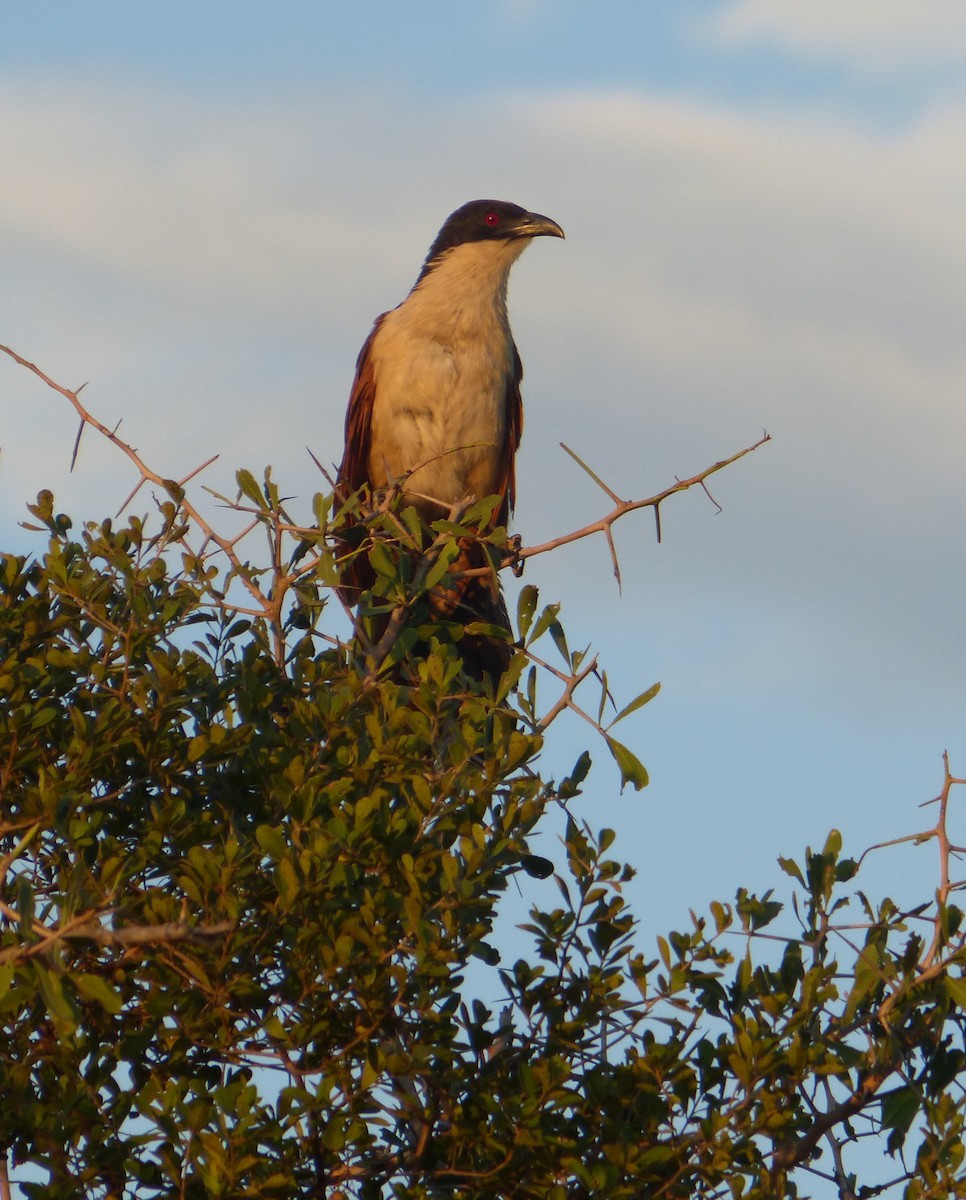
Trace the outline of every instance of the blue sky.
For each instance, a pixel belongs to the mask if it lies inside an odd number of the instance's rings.
[[[836,51],[833,36],[818,51],[802,54],[791,37],[781,38],[765,22],[746,33],[727,32],[715,23],[725,13],[755,8],[712,0],[691,0],[686,6],[663,0],[611,0],[593,8],[574,0],[495,0],[491,5],[455,5],[444,0],[346,5],[290,1],[272,5],[241,0],[230,3],[186,3],[182,0],[95,0],[81,7],[70,0],[17,0],[6,7],[1,63],[5,73],[42,70],[201,88],[215,94],[312,94],[319,86],[358,92],[372,88],[442,99],[513,89],[535,92],[554,88],[644,86],[741,104],[839,102],[877,122],[913,112],[923,97],[940,90],[959,66],[955,52],[933,45],[928,76],[899,75],[871,58],[862,62]],[[944,22],[934,21],[939,41]],[[930,26],[928,12],[919,25]]]
[[[646,496],[771,432],[774,442],[714,481],[720,514],[697,492],[666,505],[661,547],[647,518],[618,528],[625,587],[617,594],[602,543],[531,561],[526,578],[563,605],[572,643],[593,642],[624,698],[659,678],[664,690],[624,731],[653,774],[645,793],[620,795],[602,751],[582,810],[593,823],[618,828],[618,850],[641,868],[632,896],[647,932],[686,925],[688,907],[783,883],[775,862],[840,827],[852,852],[927,824],[917,805],[939,792],[942,751],[966,775],[966,474],[962,467],[966,428],[966,8],[957,0],[717,0],[710,2],[495,0],[489,3],[20,3],[6,5],[0,55],[0,339],[68,385],[90,380],[87,402],[171,476],[220,451],[210,483],[226,490],[236,467],[266,465],[307,505],[316,481],[303,447],[336,461],[354,358],[374,316],[403,298],[443,217],[466,199],[489,195],[514,200],[560,220],[568,240],[536,243],[513,271],[510,310],[527,373],[516,529],[532,544],[602,515],[601,497],[557,447],[564,440],[625,496]],[[131,486],[123,463],[88,437],[75,476],[66,473],[75,427],[69,413],[13,364],[0,363],[0,509],[13,546],[25,501],[46,485],[75,516],[113,513]],[[873,859],[867,891],[924,898],[936,884],[931,847]],[[560,767],[593,737],[573,723],[548,753]]]
[[[441,98],[524,86],[530,89],[598,83],[603,75],[611,85],[646,80],[674,85],[684,70],[724,76],[716,56],[687,34],[688,25],[715,6],[699,0],[683,23],[675,4],[614,2],[592,12],[574,0],[458,5],[441,0],[411,4],[375,3],[347,7],[329,3],[288,2],[275,5],[245,2],[222,4],[96,2],[83,8],[69,2],[11,5],[9,36],[1,53],[10,69],[83,63],[84,72],[105,72],[221,89],[310,91],[319,85],[357,90],[371,87],[401,89]]]

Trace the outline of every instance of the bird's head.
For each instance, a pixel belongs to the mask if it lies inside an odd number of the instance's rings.
[[[483,199],[467,202],[447,218],[429,251],[424,268],[424,273],[449,251],[463,244],[486,242],[517,243],[520,252],[532,238],[539,236],[565,237],[561,226],[548,217],[527,210],[510,202]]]

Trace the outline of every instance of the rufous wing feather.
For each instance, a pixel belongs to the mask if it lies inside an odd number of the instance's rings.
[[[513,348],[513,370],[507,382],[505,403],[506,409],[505,439],[502,456],[502,479],[499,493],[503,501],[495,515],[496,524],[505,526],[514,507],[516,482],[515,473],[515,462],[522,435],[523,425],[523,409],[521,393],[521,384],[523,372],[521,358],[514,343]]]
[[[378,317],[357,358],[356,369],[346,415],[344,453],[337,475],[336,492],[343,504],[356,492],[370,482],[369,464],[375,383],[371,349],[375,337],[384,318],[385,314]],[[372,584],[371,570],[365,556],[357,554],[346,561],[343,567],[340,593],[345,602],[351,604],[357,600],[360,592]],[[340,559],[350,556],[353,548],[351,540],[340,539],[336,548]]]

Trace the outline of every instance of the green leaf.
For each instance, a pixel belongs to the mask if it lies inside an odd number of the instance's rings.
[[[856,960],[854,982],[848,996],[845,1011],[845,1021],[851,1020],[870,997],[875,1004],[875,996],[883,979],[881,952],[875,944],[871,943],[863,947]]]
[[[550,627],[557,619],[561,607],[562,606],[558,603],[545,606],[531,633],[527,644],[530,645],[537,641]]]
[[[35,714],[30,723],[30,728],[34,730],[40,729],[55,720],[58,714],[58,710],[52,707],[48,707],[42,709]]]
[[[611,727],[619,722],[651,701],[660,691],[661,685],[659,682],[652,685],[646,690],[640,694],[620,711],[611,723]]]
[[[517,621],[520,638],[525,640],[531,626],[538,598],[538,589],[533,585],[527,584],[521,589],[517,605]]]
[[[495,966],[499,964],[500,960],[500,954],[494,947],[483,941],[479,941],[472,945],[469,951],[472,956],[480,959],[488,965]]]
[[[654,1146],[646,1150],[640,1155],[638,1160],[641,1165],[649,1166],[666,1163],[672,1159],[677,1152],[673,1146]]]
[[[715,923],[716,933],[720,933],[729,928],[732,922],[732,917],[730,909],[717,901],[712,901],[710,905],[710,909]]]
[[[345,1144],[345,1127],[341,1117],[334,1117],[326,1126],[322,1134],[322,1143],[327,1150],[336,1153],[342,1150]]]
[[[966,1011],[966,979],[961,975],[956,977],[948,973],[944,977],[942,982],[945,993],[959,1009]]]
[[[210,742],[208,732],[204,732],[197,735],[190,740],[188,748],[188,762],[193,763],[198,762],[205,754],[209,748]]]
[[[89,1000],[97,1002],[111,1015],[117,1015],[123,1007],[123,1002],[115,990],[100,976],[83,973],[76,973],[69,976],[82,996]]]
[[[648,774],[644,766],[636,756],[624,745],[609,735],[605,734],[605,741],[621,773],[622,788],[629,783],[638,791],[647,786],[649,781]]]
[[[21,874],[17,883],[17,907],[21,932],[24,938],[32,938],[32,925],[35,914],[35,894],[30,885],[29,877],[25,874]]]
[[[262,850],[276,863],[283,859],[287,853],[287,844],[278,829],[269,826],[261,825],[255,831],[255,838]]]
[[[422,586],[428,591],[437,586],[446,574],[454,562],[460,557],[461,550],[458,542],[452,540],[441,547],[437,558],[428,572]]]
[[[805,880],[801,871],[796,862],[792,859],[779,856],[778,860],[778,864],[785,874],[790,876],[795,879],[803,886],[805,886]]]
[[[583,750],[569,776],[565,777],[558,786],[557,792],[561,799],[569,799],[579,794],[581,785],[589,772],[592,762],[589,752]]]
[[[905,1137],[913,1122],[920,1113],[920,1099],[915,1089],[911,1087],[901,1087],[881,1099],[882,1125],[891,1131],[887,1144],[888,1152],[892,1155],[902,1148]]]
[[[245,469],[241,469],[236,472],[236,481],[241,493],[250,500],[260,509],[264,510],[267,505],[262,491],[251,472]]]
[[[283,858],[279,861],[275,874],[275,880],[280,903],[284,911],[290,909],[297,899],[300,888],[298,876],[292,863],[288,858]]]
[[[549,624],[548,629],[555,646],[569,669],[571,666],[571,659],[565,633],[562,626],[559,621],[554,620]]]
[[[386,579],[395,580],[399,572],[399,562],[393,558],[384,542],[376,541],[368,551],[369,562],[376,574]]]
[[[55,1020],[72,1029],[76,1024],[76,1016],[73,1007],[67,997],[59,974],[50,970],[35,960],[33,965],[41,994],[48,1011]]]

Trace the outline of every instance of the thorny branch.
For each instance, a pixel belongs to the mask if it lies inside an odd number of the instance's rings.
[[[120,450],[133,464],[140,477],[119,511],[123,511],[146,483],[160,488],[203,536],[203,544],[193,555],[199,562],[220,551],[230,565],[229,577],[238,577],[254,601],[252,606],[241,605],[212,588],[214,605],[232,613],[264,619],[273,631],[276,659],[283,662],[285,652],[281,620],[286,593],[316,572],[324,554],[318,553],[284,567],[281,538],[306,539],[317,538],[320,530],[303,528],[290,522],[281,510],[254,509],[241,502],[219,497],[228,507],[251,518],[242,531],[229,538],[220,534],[185,493],[185,486],[218,459],[215,454],[178,481],[167,478],[147,465],[138,450],[91,414],[79,398],[80,388],[72,390],[54,381],[44,371],[3,344],[0,350],[68,400],[81,420],[73,451],[72,468],[84,428],[90,426]],[[707,479],[753,452],[771,439],[767,432],[757,442],[685,479],[676,479],[673,484],[646,499],[624,500],[568,446],[562,447],[608,496],[615,506],[606,515],[582,527],[538,545],[523,547],[513,538],[501,565],[519,571],[528,559],[601,532],[606,538],[618,584],[622,580],[612,530],[616,522],[631,512],[647,508],[653,509],[660,541],[660,506],[672,496],[698,486],[708,494]],[[268,532],[272,562],[271,585],[265,589],[239,556],[238,545],[259,524]],[[539,724],[543,729],[566,707],[600,728],[574,701],[574,691],[587,677],[597,674],[595,665],[565,672],[554,670],[527,651],[532,660],[562,681],[565,690]],[[377,662],[384,658],[406,620],[405,607],[394,611],[377,645],[368,649]],[[426,551],[427,570],[449,535],[440,535]],[[454,570],[454,579],[491,574],[491,567]],[[450,520],[458,520],[470,499],[450,513]],[[380,510],[384,515],[395,489],[388,489]],[[405,538],[406,532],[400,525],[400,534]]]
[[[235,542],[218,534],[197,507],[190,502],[184,492],[184,485],[217,459],[215,455],[180,480],[165,478],[146,464],[136,449],[117,435],[116,428],[112,430],[95,418],[79,399],[80,388],[73,390],[60,385],[33,363],[27,360],[5,345],[0,344],[0,350],[35,375],[44,383],[67,399],[80,418],[82,431],[87,425],[94,429],[126,455],[140,475],[139,481],[126,500],[122,510],[145,484],[152,484],[162,489],[203,533],[206,540],[215,543],[224,554],[242,582],[258,603],[265,616],[272,616],[273,603],[249,576],[235,550]],[[80,432],[73,451],[75,459],[80,439]]]
[[[935,826],[916,833],[878,843],[868,848],[859,858],[859,866],[864,861],[865,857],[875,851],[911,842],[920,845],[935,839],[939,852],[940,884],[936,894],[937,912],[933,922],[933,936],[931,944],[920,963],[924,978],[928,978],[935,969],[940,970],[946,965],[942,961],[937,965],[937,958],[944,942],[942,914],[951,892],[964,886],[964,882],[953,882],[950,869],[951,856],[966,853],[966,847],[955,845],[950,840],[947,829],[948,807],[951,790],[954,785],[966,785],[966,778],[955,777],[950,772],[948,751],[943,751],[944,779],[940,794],[922,805],[939,804],[939,812]]]
[[[566,674],[539,658],[528,650],[528,657],[538,665],[564,683],[564,690],[554,704],[538,722],[538,729],[545,730],[566,707],[570,709],[597,729],[599,722],[574,703],[573,696],[578,686],[591,675],[597,675],[598,660],[595,655],[587,665]]]
[[[175,921],[152,925],[135,925],[113,929],[106,927],[96,918],[108,915],[106,911],[86,913],[58,927],[48,927],[36,921],[31,923],[31,932],[38,940],[34,942],[10,947],[0,952],[0,965],[13,960],[20,960],[49,951],[54,944],[63,941],[92,941],[102,946],[127,948],[133,946],[181,943],[206,944],[226,936],[234,928],[230,922],[221,922],[214,925],[193,926],[184,921]],[[0,915],[15,923],[20,921],[20,913],[0,900]]]
[[[720,508],[710,495],[705,484],[708,478],[757,450],[772,438],[767,432],[757,442],[684,480],[677,479],[675,483],[653,496],[639,500],[623,500],[568,447],[561,442],[563,448],[590,476],[614,502],[614,508],[603,517],[581,528],[538,545],[521,548],[512,555],[511,561],[518,561],[547,552],[597,533],[603,533],[607,539],[611,554],[615,577],[620,584],[620,570],[611,535],[612,526],[622,517],[631,512],[646,508],[654,508],[660,542],[660,506],[672,496],[700,485],[704,489],[720,512]]]
[[[940,881],[936,894],[932,942],[920,961],[912,984],[917,987],[940,976],[956,961],[963,961],[963,944],[950,951],[946,908],[951,892],[965,885],[951,881],[950,857],[966,852],[966,848],[952,844],[948,831],[948,813],[951,790],[954,785],[966,785],[966,778],[953,776],[950,770],[948,750],[943,752],[944,778],[940,794],[925,804],[939,803],[939,814],[935,825],[918,833],[876,844],[868,848],[859,858],[859,864],[873,851],[910,842],[917,844],[935,840],[939,849]],[[814,1121],[804,1134],[777,1147],[773,1159],[773,1170],[786,1172],[808,1161],[823,1139],[829,1142],[836,1162],[840,1164],[840,1148],[850,1135],[841,1136],[838,1129],[877,1101],[883,1084],[900,1069],[905,1053],[901,1029],[893,1030],[893,1050],[878,1065],[861,1076],[853,1090],[840,1101],[817,1113]],[[899,981],[893,985],[878,1009],[875,1019],[884,1028],[892,1029],[891,1015],[909,991],[909,981]],[[835,932],[841,933],[842,927],[834,927]]]

